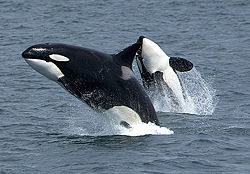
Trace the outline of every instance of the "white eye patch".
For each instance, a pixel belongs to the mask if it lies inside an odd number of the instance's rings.
[[[69,61],[69,58],[66,57],[58,54],[53,54],[49,55],[50,58],[56,61],[61,61],[65,62]]]

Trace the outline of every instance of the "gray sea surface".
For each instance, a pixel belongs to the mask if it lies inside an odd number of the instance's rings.
[[[172,173],[176,174],[191,173],[250,173],[250,37],[250,0],[211,0],[207,1],[197,0],[140,0],[136,1],[92,0],[85,1],[81,0],[52,0],[0,0],[0,174],[14,173],[18,174],[39,173],[101,173],[106,174],[121,173],[140,173],[157,174]],[[192,108],[187,112],[175,112],[168,102],[160,101],[154,102],[161,125],[160,132],[141,132],[135,135],[114,131],[115,125],[109,124],[108,118],[93,111],[85,104],[75,98],[64,90],[58,85],[31,69],[20,55],[28,47],[35,44],[52,42],[57,43],[64,43],[86,47],[109,53],[115,53],[134,43],[141,34],[154,41],[170,56],[183,57],[194,63],[196,69],[180,76],[191,99]],[[150,129],[151,124],[138,130]],[[175,133],[166,133],[165,130],[170,130]],[[140,78],[135,66],[136,75]]]

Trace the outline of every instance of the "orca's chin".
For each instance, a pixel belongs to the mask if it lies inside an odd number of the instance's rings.
[[[37,59],[28,58],[24,58],[27,63],[35,70],[49,79],[57,82],[59,78],[63,77],[64,75],[61,71],[55,64],[51,62],[47,62],[43,60]]]

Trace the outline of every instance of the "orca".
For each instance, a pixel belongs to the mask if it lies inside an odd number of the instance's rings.
[[[102,52],[87,48],[58,43],[48,43],[35,45],[28,48],[22,53],[22,56],[29,65],[35,70],[45,76],[52,81],[56,82],[74,96],[89,105],[90,107],[99,112],[104,112],[109,111],[123,114],[120,124],[126,127],[130,127],[129,125],[138,120],[146,123],[151,122],[160,125],[154,108],[148,95],[137,79],[132,69],[132,64],[136,53],[142,44],[139,41],[116,54],[107,54]]]
[[[184,96],[181,83],[176,71],[184,72],[189,71],[193,68],[193,64],[189,61],[183,58],[175,57],[168,57],[162,49],[155,43],[149,39],[143,36],[139,36],[138,42],[142,44],[136,55],[136,59],[138,67],[141,77],[143,85],[147,92],[149,93],[155,90],[163,95],[164,88],[166,85],[170,92],[170,94],[176,104],[177,103],[180,107],[183,107],[185,95]]]

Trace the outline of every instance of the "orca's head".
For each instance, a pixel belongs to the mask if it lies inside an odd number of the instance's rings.
[[[172,70],[182,72],[189,71],[193,68],[193,64],[189,61],[183,58],[175,57],[168,57],[165,53],[157,44],[150,40],[142,36],[138,39],[138,43],[139,41],[141,45],[141,47],[137,52],[136,60],[137,60],[138,67],[140,71],[142,78],[143,79],[147,79],[151,78],[152,79],[156,72],[163,72],[169,69],[174,69]]]
[[[150,40],[142,36],[141,36],[138,41],[139,42],[141,42],[141,48],[138,50],[137,55],[137,62],[139,69],[141,73],[145,73],[147,72],[151,74],[155,73],[157,71],[161,71],[169,67],[169,58],[164,52],[157,44]]]
[[[32,46],[25,50],[22,54],[22,56],[25,60],[33,69],[37,71],[51,80],[56,81],[60,78],[64,76],[63,72],[61,71],[58,65],[60,64],[61,65],[66,63],[70,61],[70,60],[65,54],[65,48],[66,46],[62,44],[52,44],[46,43],[48,44],[40,44]]]
[[[156,81],[156,77],[158,79],[162,79],[162,72],[169,67],[169,58],[157,44],[143,36],[140,36],[137,42],[141,43],[141,47],[137,52],[136,60],[142,79],[144,86],[148,86],[148,87]]]

